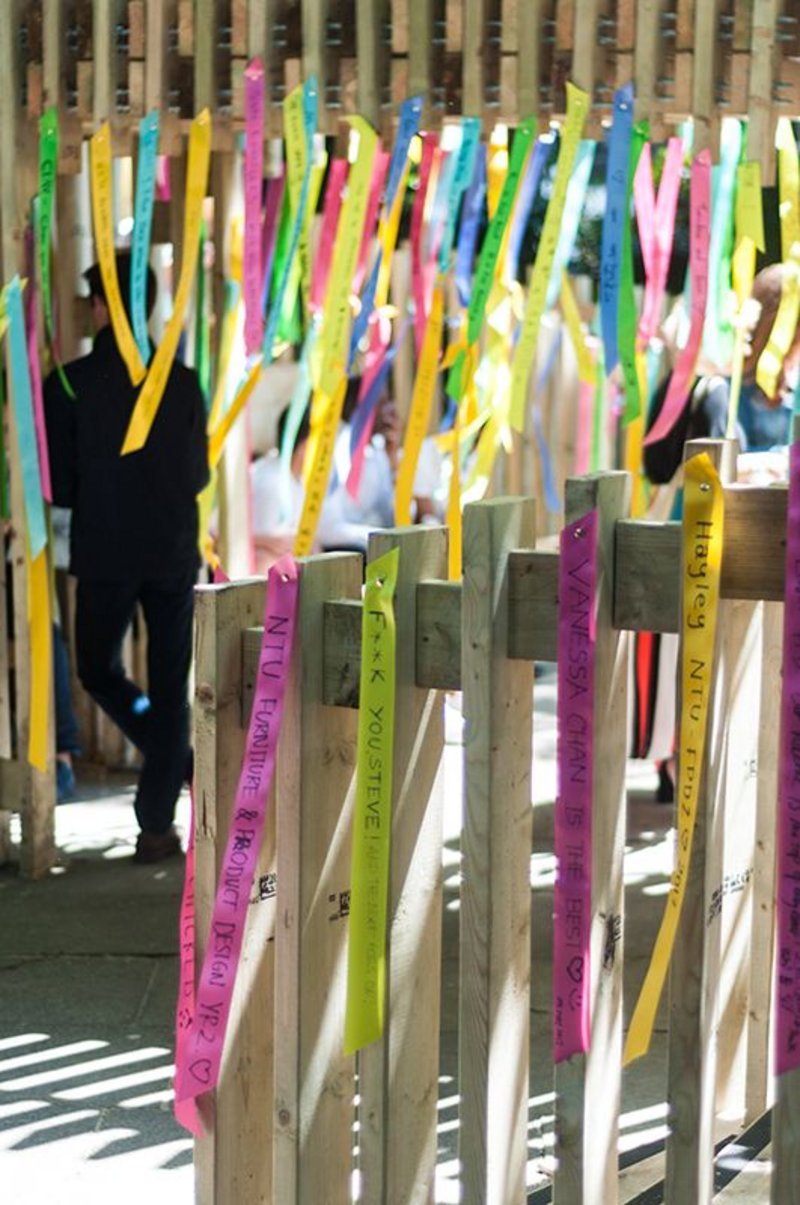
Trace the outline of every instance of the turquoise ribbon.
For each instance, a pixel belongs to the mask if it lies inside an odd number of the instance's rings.
[[[316,77],[312,75],[303,85],[303,104],[306,147],[306,162],[298,207],[295,215],[288,254],[284,262],[281,277],[272,300],[272,305],[267,320],[262,348],[264,366],[271,364],[274,357],[274,342],[283,307],[284,298],[301,235],[303,222],[307,207],[312,168],[313,138],[317,125],[317,114],[318,94]]]
[[[444,273],[449,269],[459,210],[462,199],[474,175],[476,154],[480,139],[481,123],[479,118],[464,117],[461,124],[461,140],[450,185],[446,222],[439,251],[439,270]]]
[[[606,374],[611,374],[618,361],[617,328],[618,305],[624,224],[628,220],[627,205],[628,166],[633,126],[633,110],[634,90],[632,82],[615,91],[612,124],[608,145],[608,161],[606,179],[606,204],[602,229],[600,273],[600,301],[601,325]]]
[[[12,400],[18,439],[22,486],[30,557],[33,561],[47,544],[47,528],[41,484],[28,359],[20,280],[16,275],[8,287],[6,302],[8,319],[11,360]]]
[[[150,343],[148,329],[146,297],[149,255],[157,166],[160,116],[158,110],[153,110],[141,120],[139,134],[139,155],[138,159],[130,274],[130,296],[132,327],[142,361],[146,365],[150,358]]]

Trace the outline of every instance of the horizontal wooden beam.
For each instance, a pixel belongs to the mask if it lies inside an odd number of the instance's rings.
[[[681,524],[622,520],[616,526],[614,601],[614,625],[618,630],[676,632],[679,623]],[[721,595],[726,598],[777,601],[783,600],[787,492],[785,487],[760,488],[734,485],[725,488],[725,537],[722,568]],[[558,604],[558,552],[519,549],[509,555],[509,620],[508,657],[521,660],[552,661],[556,659]],[[416,685],[430,689],[457,690],[461,689],[461,584],[441,581],[419,582],[416,593],[417,618]],[[357,600],[331,600],[324,605],[324,703],[335,706],[358,707],[362,604]],[[244,681],[243,724],[249,715],[261,638],[260,627],[243,632]]]

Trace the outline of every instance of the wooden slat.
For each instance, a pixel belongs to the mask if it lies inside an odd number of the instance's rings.
[[[509,636],[509,656],[516,658],[555,662],[557,646],[558,568],[558,553],[539,551],[517,551],[511,553],[509,565],[510,578],[509,601],[510,613]]]
[[[748,117],[748,156],[761,161],[764,184],[773,183],[775,156],[774,152],[775,112],[773,101],[773,91],[777,19],[782,7],[780,0],[754,0],[750,54],[750,67]]]
[[[36,139],[26,139],[19,111],[20,64],[15,35],[22,15],[20,0],[0,0],[0,26],[7,34],[0,39],[0,212],[2,216],[2,262],[4,279],[9,280],[24,268],[24,174],[35,153]],[[28,618],[28,597],[25,567],[25,515],[17,432],[13,407],[9,403],[7,410],[11,483],[11,530],[10,557],[13,575],[14,597],[16,723],[18,748],[23,752],[28,746],[30,706],[30,648]],[[47,772],[43,774],[23,764],[19,804],[22,826],[20,864],[23,874],[35,878],[47,874],[55,858],[54,831],[55,784],[52,728]],[[9,341],[5,340],[6,378],[10,379]]]
[[[462,90],[462,110],[465,115],[481,117],[484,110],[486,77],[485,79],[486,29],[486,0],[465,0],[463,7]]]
[[[746,1122],[753,1122],[772,1105],[771,1048],[770,1016],[772,1007],[775,939],[775,835],[776,831],[780,716],[780,692],[775,688],[781,673],[783,645],[783,603],[764,603],[761,661],[760,704],[758,735],[755,853],[753,872],[753,908],[751,946],[749,1022],[746,1087]]]
[[[465,1205],[512,1205],[526,1200],[530,986],[530,862],[532,838],[531,767],[533,676],[531,663],[509,660],[510,583],[509,554],[514,547],[534,542],[535,534],[534,500],[499,500],[467,506],[464,514],[462,636],[464,743],[464,806],[461,848],[461,884],[459,1063],[460,1117],[459,1152]]]
[[[216,1205],[223,1201],[270,1201],[272,1189],[273,1055],[275,895],[268,890],[275,873],[275,809],[270,801],[262,846],[257,863],[231,1011],[220,1082],[214,1097],[214,1123],[195,1144],[196,1201],[201,1205]],[[214,900],[244,749],[245,732],[241,723],[242,668],[241,632],[263,618],[265,580],[198,589],[195,602],[195,696],[194,719],[196,830],[196,925],[198,966],[205,950]]]
[[[384,51],[383,28],[389,16],[389,4],[384,0],[356,0],[356,28],[358,63],[357,81],[358,89],[358,111],[377,128],[380,128],[386,55]]]
[[[326,598],[361,595],[362,559],[349,553],[308,559],[302,566],[297,623],[301,638],[296,641],[288,687],[277,765],[278,923],[276,942],[275,1140],[273,1200],[298,1205],[324,1201],[334,1205],[346,1205],[350,1202],[355,1058],[342,1053],[346,996],[346,953],[353,794],[358,716],[353,712],[323,705],[322,607]]]
[[[649,116],[656,104],[658,77],[661,73],[659,51],[663,45],[659,25],[661,6],[659,0],[638,0],[636,11],[635,36],[635,114],[638,121]]]
[[[589,1052],[558,1064],[555,1070],[557,1169],[554,1182],[554,1199],[561,1205],[614,1205],[618,1197],[617,1154],[621,1089],[623,951],[617,945],[623,930],[624,894],[623,873],[626,821],[625,775],[627,752],[629,637],[613,629],[613,587],[616,522],[630,511],[630,478],[622,472],[568,479],[566,490],[566,520],[572,522],[596,507],[598,512],[598,565],[593,752],[591,950],[591,1043]]]
[[[397,659],[391,859],[388,908],[387,982],[383,1036],[362,1052],[359,1059],[359,1161],[362,1178],[362,1199],[376,1203],[432,1201],[437,1150],[436,1127],[439,1068],[439,1027],[431,1021],[440,1015],[442,876],[442,798],[441,761],[444,741],[442,696],[415,685],[414,658],[405,652],[417,646],[415,591],[419,580],[441,577],[446,573],[447,547],[445,532],[435,528],[415,528],[371,535],[368,555],[373,559],[397,545],[400,549],[400,570],[395,602]]]
[[[456,582],[423,582],[418,585],[416,599],[417,617],[416,681],[418,685],[434,689],[456,690],[461,689],[460,657],[461,651],[461,585]]]
[[[720,601],[714,662],[709,684],[706,746],[700,773],[696,820],[679,930],[670,968],[667,1098],[671,1107],[671,1124],[667,1144],[665,1202],[670,1205],[691,1201],[699,1205],[711,1205],[713,1186],[714,1111],[716,1072],[715,1030],[718,1020],[718,988],[720,945],[719,916],[708,925],[712,895],[722,879],[723,850],[725,727],[723,720],[725,703],[736,668],[736,652],[726,640],[726,623],[730,616],[729,604]],[[686,444],[685,459],[703,450],[711,456],[723,481],[730,480],[735,472],[735,442],[700,440]]]
[[[214,110],[217,104],[218,86],[216,67],[216,46],[218,34],[218,0],[195,0],[194,43],[194,110],[196,114],[206,107]]]
[[[119,0],[93,0],[93,84],[94,88],[93,103],[93,116],[96,127],[116,114],[116,98],[118,63],[118,57],[116,47],[116,26],[122,15],[123,6]]]
[[[579,87],[588,92],[590,97],[594,96],[599,49],[598,39],[599,35],[598,22],[601,7],[600,0],[575,0],[573,50],[571,79]]]
[[[168,106],[167,53],[168,11],[171,6],[164,0],[148,0],[147,5],[145,36],[146,41],[145,60],[145,105],[147,110],[158,109],[163,116]]]
[[[719,122],[719,108],[716,101],[717,65],[719,61],[718,48],[718,24],[719,0],[696,0],[694,42],[693,49],[694,65],[692,85],[692,115],[694,119],[694,153],[698,152],[707,147],[715,153]]]
[[[423,95],[425,102],[424,114],[429,120],[431,96],[431,69],[433,0],[408,0],[408,35],[409,39],[408,54],[408,95]]]

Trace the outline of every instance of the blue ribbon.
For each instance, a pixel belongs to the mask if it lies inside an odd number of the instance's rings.
[[[147,273],[156,179],[160,116],[158,110],[153,110],[141,120],[139,134],[139,155],[138,159],[130,276],[130,300],[133,331],[142,360],[145,365],[149,362],[151,352],[147,321],[146,296]]]
[[[539,186],[542,174],[553,145],[553,139],[540,137],[536,141],[521,184],[508,241],[507,256],[507,274],[513,281],[518,277],[520,255],[523,238]]]
[[[17,433],[30,559],[34,561],[47,544],[47,531],[36,438],[20,279],[16,275],[8,287],[6,303],[9,326],[11,361],[12,397]]]
[[[317,109],[318,95],[316,77],[312,75],[303,85],[303,102],[306,148],[306,164],[302,184],[300,198],[293,226],[289,251],[286,257],[280,281],[268,316],[262,348],[264,366],[271,364],[273,359],[275,337],[282,310],[285,293],[298,247],[308,200],[312,167],[313,139],[317,124]]]
[[[479,146],[481,125],[480,119],[472,117],[464,117],[461,126],[461,141],[450,186],[447,217],[439,253],[439,270],[445,273],[449,268],[459,209],[463,196],[474,175],[476,155]]]
[[[411,141],[419,129],[423,103],[421,95],[407,99],[401,106],[399,126],[390,161],[384,202],[387,213],[391,210],[400,184]],[[369,322],[373,312],[382,258],[378,255],[373,266],[361,299],[361,308],[353,323],[348,360],[348,375],[352,370],[359,344],[366,333]]]
[[[406,321],[399,331],[396,342],[388,349],[380,366],[366,394],[358,406],[353,416],[351,427],[350,449],[352,454],[357,448],[359,441],[379,402],[384,390],[391,369],[399,349],[402,345],[408,326]]]
[[[461,306],[466,309],[469,304],[472,290],[473,268],[475,253],[486,193],[486,147],[479,145],[476,152],[473,176],[465,201],[456,250],[455,281]]]
[[[546,308],[550,309],[556,302],[560,292],[562,272],[572,258],[595,156],[597,143],[591,140],[582,140],[577,151],[572,175],[567,188],[565,207],[550,280],[546,297]]]
[[[603,221],[601,247],[600,280],[600,309],[606,373],[610,374],[618,362],[617,319],[624,223],[630,219],[627,209],[627,177],[633,125],[633,84],[629,83],[614,93],[613,120],[608,143],[608,159],[606,179],[606,206]]]

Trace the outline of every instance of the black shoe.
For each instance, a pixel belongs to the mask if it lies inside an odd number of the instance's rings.
[[[182,851],[180,836],[173,826],[163,834],[156,834],[141,832],[137,838],[136,849],[132,859],[135,864],[149,864],[156,863],[171,857],[180,855]]]
[[[667,769],[667,761],[660,761],[657,766],[659,777],[659,784],[655,794],[655,801],[658,803],[670,804],[674,802],[675,792],[675,786],[671,777]]]

